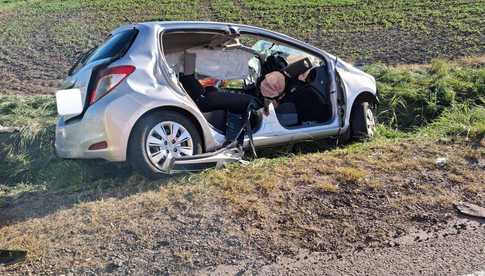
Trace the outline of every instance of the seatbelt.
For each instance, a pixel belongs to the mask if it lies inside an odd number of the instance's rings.
[[[250,119],[253,110],[254,110],[253,108],[250,109],[251,106],[252,108],[251,104],[248,107],[248,114],[247,119],[245,125],[246,130],[248,134],[249,142],[254,159],[255,158],[257,158],[257,155],[254,144],[253,135]]]

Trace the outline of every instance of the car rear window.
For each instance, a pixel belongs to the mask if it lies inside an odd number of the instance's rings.
[[[73,74],[86,65],[92,62],[108,58],[112,58],[116,59],[121,57],[127,52],[139,31],[133,28],[133,29],[126,30],[109,36],[101,45],[88,51],[80,57],[76,63],[73,67],[69,72],[69,76]]]

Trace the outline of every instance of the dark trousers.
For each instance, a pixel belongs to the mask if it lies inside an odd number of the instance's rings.
[[[244,139],[244,131],[238,136],[243,126],[244,122],[247,119],[248,105],[258,105],[257,98],[246,93],[241,93],[223,90],[220,91],[213,87],[207,87],[205,94],[200,97],[197,102],[200,109],[204,112],[221,109],[228,110],[227,116],[225,136],[226,136],[226,143],[231,142],[237,139],[240,145],[242,144]]]
[[[196,103],[199,108],[202,112],[210,112],[216,110],[226,110],[228,113],[226,125],[226,141],[233,141],[237,139],[242,142],[244,137],[244,133],[237,137],[237,135],[240,131],[246,118],[249,105],[260,106],[262,105],[255,96],[255,90],[251,90],[238,92],[227,90],[221,90],[214,87],[208,87],[204,89],[200,83],[195,79],[193,75],[180,77],[180,80],[185,89]]]
[[[207,87],[206,92],[195,101],[202,112],[209,112],[215,110],[226,110],[229,112],[242,115],[245,114],[250,103],[257,103],[257,98],[251,95],[244,93],[234,92],[226,90],[219,90],[213,87]]]
[[[253,96],[255,91],[251,90],[242,92],[236,92],[229,90],[221,90],[214,87],[208,87],[204,89],[197,79],[192,75],[188,75],[186,76],[181,76],[180,80],[185,89],[196,103],[199,108],[202,112],[210,112],[216,110],[226,110],[230,112],[242,115],[246,113],[247,107],[251,102],[257,102],[257,97]]]

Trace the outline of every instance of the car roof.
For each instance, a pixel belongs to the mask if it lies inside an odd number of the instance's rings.
[[[147,21],[145,22],[131,23],[120,27],[112,31],[111,34],[114,34],[121,31],[131,28],[135,28],[138,26],[142,26],[146,27],[150,29],[158,27],[187,28],[193,27],[196,28],[211,28],[223,26],[242,27],[249,29],[255,32],[261,31],[267,33],[271,33],[279,35],[281,38],[293,40],[297,41],[301,44],[305,44],[307,49],[313,52],[318,52],[324,57],[328,60],[336,58],[335,56],[323,50],[311,45],[285,34],[280,33],[260,27],[249,25],[236,23],[224,22],[202,21]]]
[[[236,23],[224,22],[202,21],[148,21],[144,22],[131,23],[126,25],[121,26],[117,28],[111,32],[113,34],[123,30],[131,28],[142,25],[149,28],[153,28],[157,26],[165,27],[180,27],[195,26],[204,27],[228,26],[228,25],[236,27],[245,27],[253,29],[258,29],[265,30],[264,28],[248,25]]]

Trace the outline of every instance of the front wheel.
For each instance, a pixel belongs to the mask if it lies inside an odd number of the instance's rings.
[[[353,107],[350,120],[350,134],[352,139],[360,140],[372,138],[374,136],[376,127],[376,121],[372,105],[368,102],[363,101],[358,103]]]
[[[202,145],[200,135],[191,120],[180,114],[172,111],[162,111],[153,113],[141,119],[135,126],[132,133],[128,147],[128,161],[137,169],[150,178],[160,177],[166,173],[163,168],[164,162],[169,154],[176,158],[178,157],[189,156],[202,153]]]

